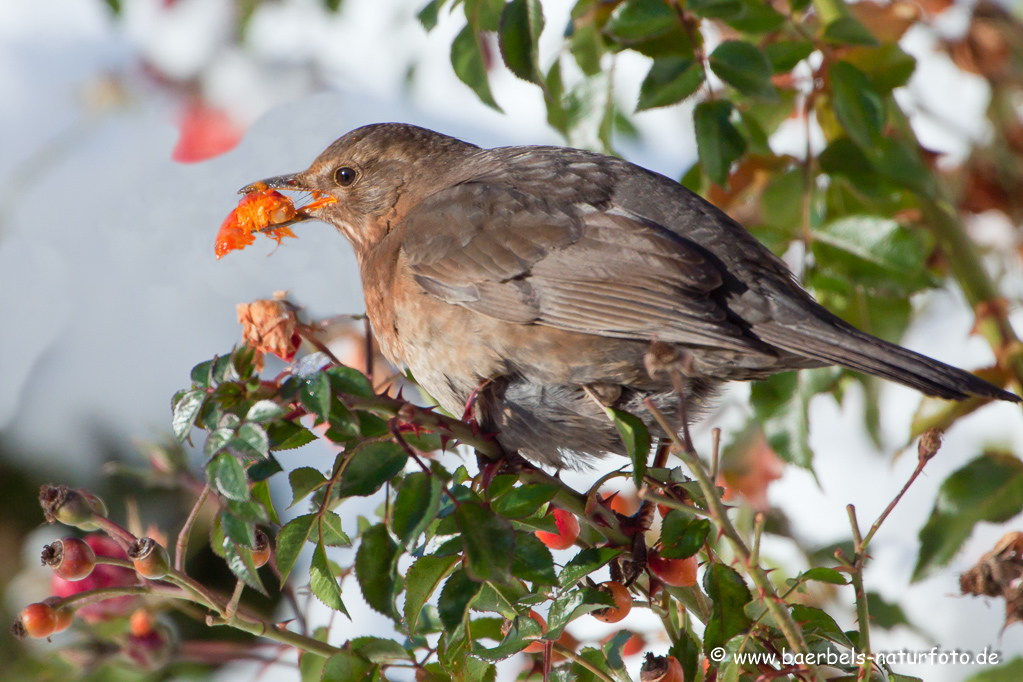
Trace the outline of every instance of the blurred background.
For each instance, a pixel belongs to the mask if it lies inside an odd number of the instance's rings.
[[[262,177],[303,169],[328,143],[358,125],[389,120],[420,124],[483,146],[566,143],[548,123],[542,94],[492,59],[491,87],[503,113],[487,106],[454,75],[449,56],[451,41],[466,22],[459,12],[443,11],[429,34],[417,19],[423,0],[0,0],[0,412],[0,589],[8,621],[26,601],[48,595],[48,574],[38,566],[38,548],[51,538],[34,497],[39,483],[61,482],[105,493],[116,518],[136,508],[140,522],[176,529],[189,505],[169,492],[140,492],[130,478],[106,476],[111,461],[125,467],[145,465],[148,443],[167,439],[172,394],[189,384],[189,368],[240,341],[234,305],[285,290],[315,319],[364,310],[356,265],[347,243],[322,223],[301,225],[300,239],[277,247],[267,239],[217,262],[212,251],[216,230],[237,201],[237,189]],[[1002,603],[958,597],[958,573],[974,563],[1010,526],[980,525],[950,568],[910,585],[921,529],[944,477],[990,446],[1020,451],[1023,424],[1018,407],[994,404],[959,421],[947,435],[944,448],[875,539],[866,587],[901,606],[910,625],[876,630],[875,650],[998,649],[1006,659],[1023,653],[1023,626],[1002,630]],[[908,388],[882,387],[879,448],[863,430],[864,393],[853,386],[840,404],[824,394],[810,404],[810,439],[817,453],[815,479],[808,471],[767,459],[746,482],[747,503],[784,510],[794,536],[807,546],[824,546],[848,537],[845,505],[856,504],[862,524],[878,515],[915,467],[915,454],[898,457],[920,397]],[[933,20],[906,31],[899,44],[919,61],[910,84],[895,94],[909,106],[916,135],[951,168],[964,163],[974,146],[990,137],[988,83],[946,48],[969,39],[973,6],[932,2]],[[985,341],[970,334],[975,318],[958,290],[948,286],[913,297],[917,317],[903,345],[969,370],[991,364],[993,357]],[[690,104],[637,113],[615,143],[619,154],[677,179],[697,160]],[[995,252],[1019,253],[1015,221],[1006,210],[977,210],[970,235]],[[713,425],[734,433],[748,420],[748,386],[736,386],[697,432],[703,448]],[[559,48],[574,2],[552,0],[542,3],[548,29],[540,38],[540,63],[548,63]],[[357,604],[357,589],[345,592],[356,626],[337,617],[331,641],[378,629],[389,636],[389,622]],[[27,680],[57,648],[47,645],[25,647],[4,636],[0,653]],[[620,101],[635,101],[650,60],[631,52],[617,62],[614,77]],[[806,560],[792,541],[771,537],[762,553],[795,572]],[[965,679],[979,668],[896,665],[898,671],[937,681]],[[775,152],[805,153],[804,127],[795,120],[770,138]],[[315,443],[297,452],[288,465],[326,465],[327,450]],[[265,662],[234,663],[214,674],[220,679],[250,679]],[[294,660],[275,666],[265,679],[299,679]],[[209,657],[171,674],[182,678],[206,676]],[[1010,293],[1023,291],[1018,266],[1008,265],[1004,282]],[[514,660],[501,669],[512,680],[522,663]],[[128,668],[117,673],[130,680],[149,674]],[[310,619],[327,622],[326,609],[311,609]],[[845,609],[840,624],[853,627],[853,611]],[[583,131],[572,145],[595,146]],[[198,472],[201,454],[185,453]],[[592,472],[569,477],[584,486]]]

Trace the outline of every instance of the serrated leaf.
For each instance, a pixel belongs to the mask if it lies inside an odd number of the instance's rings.
[[[777,97],[777,93],[771,81],[772,70],[771,65],[764,53],[753,44],[738,40],[729,40],[721,43],[710,55],[708,62],[711,69],[721,80],[730,85],[743,94],[748,96],[769,99]]]
[[[269,439],[267,433],[261,425],[254,423],[243,423],[239,428],[236,435],[229,443],[229,447],[244,456],[251,458],[262,458],[269,455]]]
[[[204,446],[204,454],[208,459],[212,457],[223,450],[234,436],[235,432],[233,428],[219,428],[211,431],[206,440]]]
[[[823,30],[823,37],[826,41],[836,44],[874,46],[879,45],[876,37],[859,21],[852,16],[846,15],[828,23]]]
[[[190,377],[197,387],[207,388],[211,386],[211,373],[214,360],[210,360],[198,364],[191,369]]]
[[[411,661],[416,660],[409,652],[396,641],[379,637],[365,636],[352,639],[349,644],[353,652],[373,663],[382,664]]]
[[[220,512],[219,518],[226,542],[246,547],[252,547],[255,542],[255,522],[250,521],[228,511]]]
[[[661,537],[662,547],[660,555],[668,559],[683,559],[695,555],[703,545],[711,529],[709,520],[694,518],[689,514],[680,510],[672,510],[664,518],[662,522]]]
[[[320,682],[370,682],[376,678],[374,664],[354,653],[343,651],[330,657],[324,665]]]
[[[343,530],[341,518],[335,512],[329,511],[324,511],[318,522],[318,533],[319,541],[327,546],[342,547],[346,547],[351,546],[351,540]]]
[[[705,75],[702,65],[694,59],[670,57],[655,60],[641,86],[636,111],[638,112],[654,108],[678,104],[694,93],[704,83]]]
[[[263,507],[269,521],[275,524],[280,524],[279,516],[275,508],[270,492],[268,482],[264,480],[261,480],[252,482],[251,493],[253,500],[258,501]]]
[[[299,396],[301,403],[306,410],[317,416],[320,420],[325,421],[329,419],[332,395],[330,381],[328,375],[323,372],[319,372],[307,378],[299,391]]]
[[[517,532],[515,538],[515,548],[512,564],[512,572],[516,578],[543,585],[557,585],[558,581],[555,574],[552,556],[548,548],[533,533]]]
[[[298,517],[284,525],[278,532],[276,542],[275,559],[277,568],[281,576],[280,581],[282,585],[285,583],[299,555],[306,542],[316,518],[316,514],[308,514]]]
[[[473,90],[482,102],[500,112],[503,112],[494,99],[490,89],[487,71],[480,43],[482,39],[470,25],[466,25],[453,41],[451,49],[451,62],[454,70],[459,79]]]
[[[472,654],[476,657],[493,662],[501,661],[519,652],[532,642],[541,640],[542,634],[539,623],[531,617],[516,615],[508,625],[506,635],[500,639],[500,644],[496,647],[488,649],[475,643]],[[474,638],[479,636],[474,628],[472,634]]]
[[[278,421],[267,425],[267,433],[270,440],[270,450],[287,450],[300,447],[316,440],[316,435],[299,424],[291,421]]]
[[[555,640],[559,637],[567,624],[576,618],[589,612],[610,606],[615,606],[611,596],[596,589],[585,588],[564,591],[554,600],[548,613],[548,625],[547,638]]]
[[[793,618],[807,634],[815,634],[842,646],[853,648],[853,644],[830,615],[818,608],[797,604],[792,607],[791,612]]]
[[[366,496],[373,494],[403,469],[409,456],[400,445],[389,441],[372,441],[362,443],[355,448],[349,457],[336,490],[339,497]]]
[[[813,454],[809,444],[808,403],[813,394],[807,372],[790,372],[775,375],[764,380],[755,382],[751,389],[751,401],[756,416],[772,449],[784,460],[809,470],[812,464]]]
[[[458,505],[453,514],[462,539],[466,561],[466,571],[471,578],[477,581],[494,581],[502,583],[511,580],[512,557],[515,545],[515,533],[510,523],[482,505],[474,502],[466,502]]]
[[[396,536],[408,547],[437,516],[441,501],[443,485],[438,477],[422,472],[415,472],[406,476],[399,487],[393,506],[391,526]]]
[[[737,16],[742,10],[742,3],[738,0],[688,0],[685,4],[685,8],[700,17],[712,19],[716,18],[725,19]]]
[[[810,56],[814,50],[813,44],[808,41],[801,40],[799,41],[777,41],[764,47],[765,54],[772,68],[772,72],[776,74],[790,71],[800,62]]]
[[[452,568],[459,560],[459,556],[450,556],[440,557],[428,555],[419,558],[412,564],[405,577],[406,596],[404,607],[405,622],[410,635],[415,632],[422,609]]]
[[[559,583],[562,588],[568,588],[574,585],[586,576],[601,568],[624,551],[620,548],[604,547],[591,547],[581,551],[566,564],[559,575]]]
[[[438,602],[438,609],[445,631],[451,632],[457,629],[465,619],[469,604],[480,590],[481,585],[470,578],[464,570],[456,569],[448,578],[441,592]]]
[[[704,576],[704,588],[712,603],[711,615],[706,627],[704,638],[704,653],[709,656],[711,651],[717,647],[722,647],[733,637],[746,631],[751,626],[751,621],[744,611],[744,606],[753,599],[748,588],[740,575],[734,570],[723,564],[715,562],[707,566]]]
[[[1023,461],[1009,453],[993,452],[981,455],[953,473],[942,483],[931,515],[919,534],[921,545],[912,578],[913,582],[921,580],[938,568],[947,565],[970,536],[975,525],[982,521],[1001,524],[1023,511]]]
[[[509,70],[519,78],[537,84],[542,84],[542,74],[539,68],[538,55],[538,41],[544,26],[544,18],[539,0],[511,0],[504,8],[500,19],[499,42],[502,57]]]
[[[398,614],[394,604],[395,581],[394,566],[399,547],[391,538],[384,524],[376,524],[362,534],[355,562],[356,577],[366,603],[375,610],[397,620]]]
[[[629,0],[617,6],[604,26],[604,33],[624,43],[637,42],[661,35],[673,29],[678,20],[674,10],[664,0]]]
[[[271,400],[259,400],[250,407],[244,421],[260,423],[275,420],[284,414],[284,409],[276,403]]]
[[[867,154],[871,154],[880,140],[885,116],[883,102],[864,73],[848,62],[838,61],[831,64],[829,73],[833,99],[834,112],[851,139]]]
[[[268,597],[268,593],[262,583],[252,559],[251,552],[243,548],[238,548],[233,542],[225,541],[224,548],[225,558],[229,567],[233,574],[248,586]]]
[[[426,31],[430,33],[437,23],[440,9],[446,4],[447,0],[432,0],[417,14],[417,18]]]
[[[786,16],[774,9],[769,3],[759,0],[741,0],[741,10],[737,15],[723,18],[725,22],[730,26],[743,33],[756,34],[762,34],[774,31],[785,22]]]
[[[179,441],[183,441],[189,434],[201,410],[207,394],[204,390],[193,390],[185,393],[173,404],[172,417],[172,432]]]
[[[726,185],[731,165],[735,161],[746,151],[746,141],[730,120],[732,103],[722,100],[700,102],[694,109],[694,119],[699,159],[705,173],[715,183],[722,186]]]
[[[927,286],[929,281],[926,271],[926,256],[923,245],[916,234],[893,220],[872,216],[863,215],[845,217],[829,223],[814,231],[813,251],[822,267],[862,286],[879,290],[884,293],[906,296]]]
[[[803,572],[798,576],[798,580],[803,581],[810,581],[810,580],[832,584],[841,585],[845,585],[849,584],[849,580],[840,572],[834,569],[823,567],[816,567]]]
[[[642,487],[651,445],[651,440],[648,429],[642,420],[630,413],[610,407],[605,408],[625,445],[627,453],[633,464],[633,481],[638,489]]]
[[[250,491],[245,470],[237,458],[225,452],[221,452],[212,459],[207,466],[206,470],[209,481],[220,494],[231,500],[244,501],[250,499]]]
[[[1006,663],[997,667],[985,669],[969,677],[965,682],[1018,682],[1018,680],[1023,679],[1023,657],[1017,656]],[[892,682],[921,682],[915,678],[906,677],[901,680],[895,680],[893,675]],[[995,652],[985,652],[989,657]]]
[[[375,396],[372,384],[365,374],[351,367],[345,366],[333,366],[326,370],[332,387],[335,392],[361,397],[370,398]]]
[[[292,491],[293,498],[289,508],[292,507],[300,501],[326,483],[326,479],[322,473],[318,470],[310,467],[300,467],[291,471],[289,475],[289,481]]]
[[[556,484],[527,484],[511,490],[490,503],[492,508],[500,516],[511,519],[518,519],[530,516],[537,512],[540,507],[554,498],[561,488]]]
[[[349,615],[342,600],[340,587],[327,559],[325,549],[322,544],[317,544],[314,550],[310,570],[310,588],[314,595],[324,604],[333,610],[342,612],[346,615]]]
[[[891,629],[900,626],[905,626],[916,631],[915,626],[909,620],[901,606],[896,603],[889,602],[876,592],[867,592],[868,608],[871,626]]]

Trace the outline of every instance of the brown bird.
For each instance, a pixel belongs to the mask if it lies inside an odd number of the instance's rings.
[[[359,128],[338,139],[303,172],[262,180],[269,188],[323,192],[338,201],[299,215],[330,223],[352,243],[359,264],[368,316],[384,353],[394,364],[407,366],[424,389],[452,414],[461,414],[472,397],[472,413],[484,430],[493,430],[504,449],[553,466],[579,466],[608,452],[624,454],[624,444],[599,403],[632,412],[655,427],[642,399],[650,398],[665,415],[697,415],[726,381],[759,379],[780,372],[834,364],[905,384],[931,396],[961,400],[973,395],[1017,402],[1021,399],[971,374],[861,332],[818,305],[796,282],[784,263],[727,215],[671,179],[611,156],[560,147],[513,147],[486,149],[409,124],[377,124]],[[685,377],[679,393],[664,365],[676,366]]]

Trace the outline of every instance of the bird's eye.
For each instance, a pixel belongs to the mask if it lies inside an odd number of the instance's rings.
[[[351,167],[344,166],[337,169],[334,174],[334,179],[337,185],[344,187],[351,185],[355,180],[357,176],[357,172]]]

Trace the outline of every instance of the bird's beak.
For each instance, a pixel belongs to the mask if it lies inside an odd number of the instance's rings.
[[[311,191],[312,188],[305,186],[300,177],[301,174],[291,174],[276,176],[252,183],[239,190],[238,194],[245,194],[266,189],[278,189],[298,191]]]

